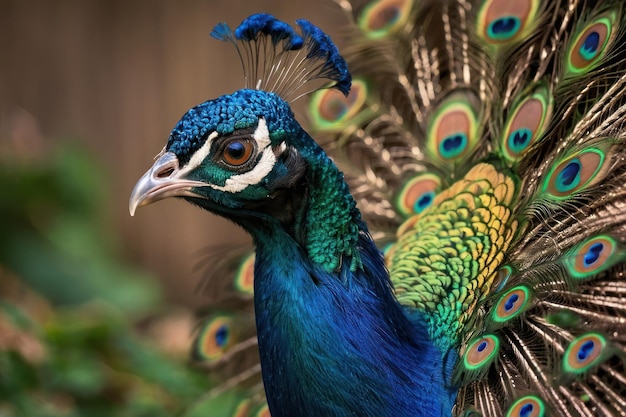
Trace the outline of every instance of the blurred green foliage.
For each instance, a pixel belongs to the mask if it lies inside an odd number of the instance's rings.
[[[144,416],[201,415],[214,405],[201,402],[210,387],[205,375],[188,367],[186,356],[169,354],[145,329],[151,321],[168,314],[157,281],[120,260],[115,251],[115,239],[104,219],[107,205],[105,177],[94,160],[78,148],[65,145],[41,158],[0,158],[0,417]]]
[[[78,304],[97,297],[112,303],[126,312],[139,313],[153,307],[159,299],[159,290],[146,275],[121,263],[114,253],[114,239],[105,223],[107,203],[105,177],[95,160],[76,147],[65,145],[42,158],[25,160],[5,158],[0,166],[0,229],[4,238],[0,240],[0,263],[15,273],[31,287],[56,304]]]

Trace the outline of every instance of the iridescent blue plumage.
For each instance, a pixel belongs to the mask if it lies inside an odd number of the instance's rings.
[[[353,271],[345,261],[340,271],[330,273],[310,261],[299,245],[278,226],[256,239],[257,251],[255,282],[255,308],[264,384],[272,416],[450,416],[457,390],[448,383],[456,357],[452,352],[448,358],[429,341],[424,325],[418,314],[409,319],[394,299],[381,256],[369,236],[362,232],[355,248],[361,258],[362,266]]]
[[[165,150],[175,153],[182,165],[204,146],[209,133],[218,132],[214,146],[219,148],[219,138],[239,131],[254,132],[262,118],[268,127],[270,146],[278,156],[273,169],[260,181],[233,195],[207,187],[195,190],[194,203],[228,217],[244,227],[252,236],[257,247],[255,269],[255,307],[264,384],[273,416],[343,416],[440,415],[449,415],[456,393],[448,383],[455,354],[449,357],[428,340],[423,321],[417,311],[408,317],[394,297],[382,256],[370,236],[340,171],[306,132],[295,121],[287,103],[274,94],[255,90],[241,90],[235,93],[206,102],[190,110],[173,130]],[[201,180],[223,187],[228,176],[219,165],[204,163],[197,172],[191,172],[188,178]],[[287,168],[293,163],[295,157],[301,169]],[[291,187],[283,190],[276,185]]]

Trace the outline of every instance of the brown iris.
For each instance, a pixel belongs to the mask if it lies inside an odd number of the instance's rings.
[[[230,141],[224,146],[222,155],[223,161],[229,165],[237,167],[242,165],[249,161],[252,156],[254,149],[253,143],[247,139],[238,138]]]

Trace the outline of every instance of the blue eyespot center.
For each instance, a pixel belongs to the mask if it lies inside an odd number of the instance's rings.
[[[534,410],[534,405],[531,403],[527,403],[520,408],[519,416],[522,417],[530,417],[532,414]]]
[[[515,305],[519,298],[518,294],[513,293],[509,298],[508,298],[504,306],[505,310],[508,311],[512,310],[515,306]]]
[[[526,148],[530,142],[532,136],[532,132],[527,128],[521,128],[512,132],[509,136],[509,147],[516,153],[520,152]]]
[[[458,155],[463,152],[466,147],[467,143],[467,136],[463,133],[457,133],[447,137],[441,142],[440,146],[442,155],[446,158],[454,157]]]
[[[220,347],[224,347],[227,343],[229,334],[229,330],[227,325],[225,324],[221,326],[220,326],[216,332],[215,335],[215,340],[216,344]]]
[[[603,243],[597,242],[589,247],[588,251],[585,254],[583,259],[585,266],[589,266],[595,263],[600,257],[604,247]]]
[[[488,28],[488,35],[492,38],[498,40],[507,40],[511,38],[517,34],[520,29],[521,25],[520,19],[514,16],[503,16],[491,22]]]
[[[580,181],[580,177],[581,163],[578,159],[573,159],[564,167],[558,175],[558,185],[559,191],[568,191],[576,187]]]
[[[484,340],[478,345],[477,350],[479,352],[483,352],[487,347],[487,341],[484,341]]]
[[[594,58],[597,54],[600,43],[600,36],[598,32],[592,31],[594,32],[589,33],[581,46],[579,51],[582,57],[586,60],[590,60]]]
[[[415,202],[413,208],[416,213],[420,213],[432,204],[434,197],[434,192],[428,192],[419,197]]]
[[[583,362],[587,360],[589,356],[593,353],[595,346],[595,344],[593,340],[588,340],[581,345],[578,352],[577,357],[579,361]]]

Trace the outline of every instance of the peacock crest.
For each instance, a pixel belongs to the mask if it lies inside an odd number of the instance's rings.
[[[210,34],[214,38],[232,43],[238,52],[244,71],[245,87],[275,93],[288,101],[293,101],[320,88],[320,84],[315,85],[316,80],[325,83],[332,82],[331,86],[346,95],[350,89],[351,77],[345,61],[328,35],[307,20],[301,19],[297,20],[298,32],[289,25],[268,14],[255,14],[244,20],[233,32],[226,23],[219,23]]]

